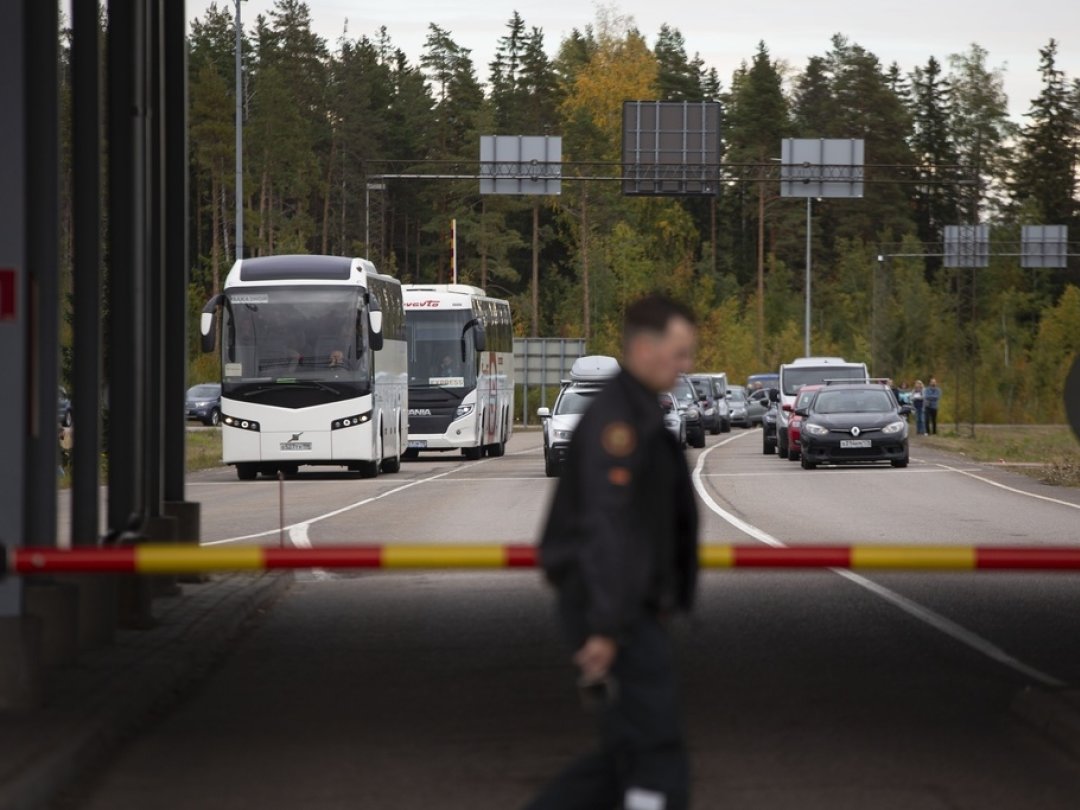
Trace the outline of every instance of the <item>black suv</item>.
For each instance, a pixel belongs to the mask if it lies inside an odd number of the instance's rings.
[[[907,416],[911,411],[910,406],[900,406],[889,387],[879,384],[856,383],[852,384],[830,384],[818,391],[808,406],[795,412],[804,418],[801,432],[801,462],[803,469],[813,469],[820,463],[838,463],[888,461],[895,467],[906,467],[909,461]]]

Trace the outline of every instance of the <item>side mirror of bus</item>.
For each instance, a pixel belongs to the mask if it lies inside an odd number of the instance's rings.
[[[474,348],[478,353],[486,351],[486,331],[482,325],[478,325],[473,331],[473,342]]]
[[[214,351],[216,340],[216,322],[217,310],[224,302],[224,296],[219,294],[212,297],[203,308],[200,319],[201,349],[203,353],[209,353]]]
[[[380,311],[370,311],[368,315],[369,321],[369,342],[370,348],[374,351],[380,351],[383,347],[383,313]]]

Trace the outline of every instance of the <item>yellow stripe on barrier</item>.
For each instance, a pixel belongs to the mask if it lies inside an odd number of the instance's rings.
[[[506,550],[501,546],[477,545],[448,545],[396,546],[392,545],[382,548],[382,567],[387,568],[502,568],[506,566]]]
[[[955,548],[914,546],[853,546],[851,550],[851,568],[898,569],[938,569],[973,570],[976,566],[976,549],[960,547]]]
[[[731,568],[734,564],[734,548],[730,545],[713,545],[703,544],[699,550],[699,561],[702,568]]]
[[[137,546],[135,550],[135,565],[137,573],[148,574],[175,574],[215,571],[258,570],[265,567],[263,548],[255,546],[230,548],[212,548],[177,545],[148,545]]]

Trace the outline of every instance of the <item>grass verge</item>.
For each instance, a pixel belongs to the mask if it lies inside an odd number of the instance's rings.
[[[1049,484],[1063,486],[1080,487],[1080,443],[1067,426],[1050,425],[1018,426],[998,426],[977,426],[975,438],[949,433],[918,439],[921,444],[945,451],[958,454],[979,462],[1000,463],[1034,466],[1018,466],[1016,470]]]
[[[188,431],[186,435],[186,468],[188,472],[219,467],[222,463],[222,437],[220,428]]]

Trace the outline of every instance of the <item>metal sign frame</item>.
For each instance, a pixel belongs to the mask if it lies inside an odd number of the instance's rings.
[[[562,380],[568,378],[573,362],[586,354],[586,342],[584,338],[547,338],[529,337],[514,339],[514,367],[515,379],[522,387],[522,425],[529,425],[528,402],[528,392],[530,387],[540,386],[541,394],[540,407],[547,407],[547,388],[560,385]]]
[[[630,196],[713,196],[719,192],[719,168],[722,156],[721,109],[719,102],[624,101],[623,107],[622,147],[623,165],[622,194]]]
[[[1026,225],[1022,227],[1021,250],[1021,267],[1033,269],[1043,268],[1054,269],[1065,269],[1068,265],[1068,227],[1064,225]]]

